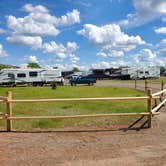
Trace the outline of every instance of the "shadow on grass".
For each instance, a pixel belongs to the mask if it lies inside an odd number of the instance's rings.
[[[97,132],[95,133],[100,132],[112,132],[119,131],[123,132],[134,131],[139,131],[144,129],[148,129],[148,119],[147,121],[146,116],[142,115],[144,116],[142,116],[137,119],[131,124],[127,127],[122,128],[110,129],[106,128],[108,129],[103,128],[101,129],[102,128],[96,129],[77,129],[73,127],[73,129],[66,129],[62,130],[64,129],[52,130],[42,130],[26,131],[17,131],[13,130],[9,133],[86,133],[90,132],[88,133]],[[4,132],[8,133],[7,131],[3,130],[1,130],[0,133]]]

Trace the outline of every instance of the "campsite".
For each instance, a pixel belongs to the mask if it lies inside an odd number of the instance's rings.
[[[166,0],[55,0],[0,0],[0,166],[166,166],[166,161]]]

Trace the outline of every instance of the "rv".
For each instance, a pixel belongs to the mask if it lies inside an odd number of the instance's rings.
[[[150,67],[134,68],[122,68],[121,73],[122,80],[123,79],[146,79],[155,78],[159,78],[160,76],[160,68],[158,67],[152,66],[154,67]]]
[[[4,69],[0,70],[0,85],[9,85],[26,84],[30,84],[34,86],[48,84],[54,81],[60,84],[63,84],[63,79],[61,75],[61,71],[58,69],[41,69],[43,68],[37,69],[33,69],[27,68],[29,69]]]

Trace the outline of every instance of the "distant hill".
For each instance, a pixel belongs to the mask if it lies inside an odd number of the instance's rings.
[[[18,66],[8,65],[4,64],[0,64],[0,71],[1,69],[10,68],[20,68]]]

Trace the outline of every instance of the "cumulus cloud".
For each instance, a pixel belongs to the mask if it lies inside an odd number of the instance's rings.
[[[31,47],[33,48],[31,49],[35,49],[43,47],[42,46],[42,38],[39,36],[24,36],[18,35],[14,35],[10,37],[7,37],[7,42],[11,43],[20,44],[27,45]]]
[[[58,63],[53,66],[56,67],[57,67],[63,71],[67,70],[67,71],[71,70],[75,67],[81,70],[86,70],[87,68],[87,67],[83,65],[74,64],[70,63],[72,64],[62,64]]]
[[[155,29],[155,32],[158,34],[166,34],[166,27],[162,27]]]
[[[140,50],[138,54],[132,56],[134,60],[137,64],[145,63],[149,63],[153,62],[156,57],[156,53],[153,52],[149,49],[143,49],[141,50]]]
[[[104,57],[102,58],[107,57],[116,57],[114,58],[119,57],[123,57],[124,56],[124,52],[122,51],[111,50],[107,49],[108,50],[104,49],[106,50],[103,49],[103,52],[101,51],[97,53],[97,57]]]
[[[56,24],[58,26],[67,26],[77,23],[81,22],[80,21],[80,12],[77,10],[75,9],[71,12],[69,12],[65,15],[64,15],[57,19]]]
[[[80,60],[79,56],[78,58],[75,54],[70,54],[69,57],[70,61],[74,64],[78,62]]]
[[[116,24],[112,24],[101,26],[100,27],[92,24],[85,24],[82,30],[79,30],[77,33],[84,36],[85,37],[92,43],[96,45],[98,45],[102,47],[101,51],[98,54],[97,52],[97,56],[104,57],[122,57],[124,54],[124,52],[129,51],[133,49],[138,45],[143,44],[145,44],[145,41],[142,40],[140,36],[130,36],[121,31],[121,30],[120,26]]]
[[[28,62],[33,63],[39,63],[39,62],[36,56],[30,55],[28,58]]]
[[[28,35],[32,36],[49,35],[56,36],[59,32],[60,31],[56,29],[54,25],[45,21],[46,22],[42,22],[36,19],[36,20],[31,16],[27,16],[23,18],[16,18],[15,16],[9,15],[7,21],[8,28],[12,29],[13,30],[13,34],[18,35]]]
[[[119,24],[120,25],[122,26],[133,27],[142,25],[146,23],[162,16],[165,16],[166,14],[166,1],[164,0],[133,0],[133,5],[136,11],[137,12],[128,14],[126,19],[120,21]]]
[[[166,39],[161,40],[156,46],[158,56],[159,55],[166,56]]]
[[[7,24],[8,28],[12,30],[12,37],[10,37],[7,39],[14,38],[20,38],[31,37],[38,37],[39,40],[39,37],[50,35],[51,36],[57,36],[60,32],[60,30],[56,28],[59,26],[69,26],[80,22],[80,12],[76,9],[75,9],[71,12],[69,12],[59,18],[50,14],[49,10],[45,7],[41,5],[38,5],[34,6],[31,4],[27,4],[23,6],[22,10],[29,13],[24,17],[22,17],[18,18],[12,15],[7,16]],[[17,44],[17,40],[12,39],[12,44],[13,43],[16,41]],[[29,45],[27,42],[23,42],[22,44]],[[11,40],[6,40],[10,42]]]
[[[39,13],[37,12],[44,13],[48,13],[48,9],[45,7],[41,5],[34,6],[31,4],[25,4],[22,9],[27,12],[34,12]]]
[[[96,63],[92,64],[91,67],[95,69],[95,68],[99,69],[112,68],[116,68],[120,66],[124,66],[128,65],[128,62],[126,62],[122,60],[117,60],[119,61],[113,61],[107,62],[109,61],[103,61]]]
[[[7,52],[5,51],[2,44],[0,44],[0,57],[4,57],[8,56]]]
[[[52,41],[48,43],[44,43],[42,49],[43,47],[43,53],[50,53],[56,55],[56,58],[62,60],[66,58],[68,56],[70,56],[70,58],[76,61],[78,61],[75,55],[73,55],[74,53],[78,48],[78,47],[77,43],[73,42],[67,42],[67,45],[65,46],[62,44],[58,44],[54,41]]]

